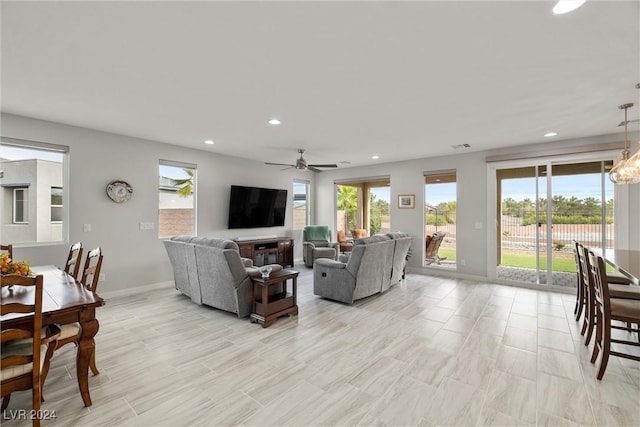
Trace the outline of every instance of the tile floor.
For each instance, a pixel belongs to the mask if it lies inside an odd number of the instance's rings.
[[[75,348],[69,345],[55,354],[45,390],[44,410],[55,411],[56,419],[43,421],[42,426],[127,425],[161,426],[212,425],[267,426],[482,425],[509,426],[640,425],[640,363],[612,357],[603,381],[596,381],[596,367],[589,362],[591,346],[585,347],[572,314],[575,296],[472,281],[413,275],[387,292],[349,306],[321,299],[312,295],[312,271],[300,265],[299,296],[300,316],[281,319],[267,329],[224,312],[197,305],[170,288],[126,298],[112,299],[97,313],[102,327],[97,337],[97,364],[102,374],[89,377],[94,406],[84,409],[75,380]],[[30,407],[29,393],[15,393],[1,422],[4,427],[22,426],[30,423],[10,418],[18,410]]]

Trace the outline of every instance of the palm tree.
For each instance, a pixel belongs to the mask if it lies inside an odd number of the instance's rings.
[[[357,208],[358,200],[358,191],[356,187],[341,185],[337,185],[337,206],[339,210],[344,210],[345,212],[347,229],[351,229],[355,228],[355,215],[354,215]]]
[[[179,187],[177,194],[181,197],[185,198],[193,194],[194,184],[194,180],[193,182],[195,172],[193,169],[187,168],[183,168],[183,171],[187,174],[187,178],[177,179],[172,179],[173,185]]]

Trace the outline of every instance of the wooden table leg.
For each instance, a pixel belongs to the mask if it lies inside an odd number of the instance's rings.
[[[83,401],[86,407],[90,407],[92,403],[89,391],[88,378],[89,364],[95,350],[95,343],[94,338],[99,329],[99,323],[95,316],[95,310],[89,310],[81,315],[85,318],[80,321],[81,326],[80,339],[79,337],[76,363],[78,384]]]

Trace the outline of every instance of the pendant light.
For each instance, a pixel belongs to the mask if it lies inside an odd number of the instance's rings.
[[[640,182],[640,175],[635,173],[632,167],[630,167],[628,163],[629,159],[629,154],[627,134],[627,110],[635,104],[632,103],[619,105],[619,109],[624,109],[625,113],[624,128],[625,128],[624,137],[624,149],[622,153],[622,159],[613,167],[609,173],[610,180],[615,184],[634,184]]]
[[[626,167],[634,179],[633,183],[637,183],[640,182],[640,147],[637,152],[633,156],[627,160]],[[635,85],[636,89],[640,89],[640,83]],[[638,143],[640,146],[640,141]]]

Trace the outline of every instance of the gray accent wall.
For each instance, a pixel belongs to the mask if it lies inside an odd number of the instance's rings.
[[[188,149],[168,144],[2,113],[2,136],[70,146],[69,230],[70,242],[82,241],[86,248],[102,247],[106,256],[102,269],[107,279],[99,285],[102,292],[115,291],[173,280],[170,263],[162,242],[157,236],[157,230],[139,230],[139,222],[153,222],[157,228],[158,202],[158,160],[163,159],[197,164],[198,170],[197,227],[199,236],[225,238],[285,235],[296,237],[295,259],[300,260],[300,231],[292,231],[292,185],[294,177],[311,180],[312,223],[329,225],[335,234],[335,205],[334,184],[336,180],[389,176],[391,181],[391,230],[407,232],[413,239],[412,248],[414,255],[408,262],[413,272],[422,270],[423,241],[424,171],[456,169],[457,178],[457,258],[466,260],[466,266],[459,265],[457,275],[488,277],[487,264],[489,250],[487,225],[488,211],[492,195],[488,193],[486,156],[497,152],[456,153],[448,156],[325,171],[321,173],[286,171],[254,161],[215,154],[215,145],[211,151]],[[285,227],[242,230],[227,230],[229,187],[233,184],[288,189],[289,198]],[[623,193],[625,201],[617,207],[617,214],[627,218],[628,230],[617,230],[617,245],[640,250],[640,184],[617,188],[616,198]],[[34,264],[63,264],[69,247],[65,244],[15,248],[15,258],[28,260]],[[105,185],[115,179],[125,180],[133,186],[134,193],[131,200],[121,205],[111,202],[105,194]],[[554,148],[593,142],[615,142],[623,139],[618,135],[552,143]],[[415,194],[416,209],[397,209],[398,194]],[[501,152],[538,151],[549,143],[505,150]],[[83,224],[91,224],[92,232],[83,233]]]
[[[197,164],[197,230],[199,236],[226,238],[268,236],[292,236],[292,188],[294,178],[303,178],[314,182],[313,172],[282,171],[277,167],[265,165],[261,162],[215,154],[215,145],[210,151],[189,149],[168,144],[3,113],[1,136],[69,146],[69,242],[82,241],[84,248],[102,247],[105,256],[102,269],[105,279],[98,287],[104,293],[173,280],[170,262],[162,241],[157,235],[158,209],[158,164],[160,159]],[[231,184],[287,189],[289,198],[284,227],[232,230],[227,229],[229,190]],[[66,259],[69,243],[14,248],[14,257],[19,260],[27,259],[33,265],[51,264],[62,266]],[[115,179],[127,181],[133,188],[133,196],[128,202],[121,204],[113,203],[107,196],[105,190],[106,184]],[[154,230],[139,230],[139,222],[154,222]],[[83,232],[83,224],[91,224],[91,232]]]
[[[332,209],[335,205],[334,182],[338,181],[388,175],[391,183],[391,230],[406,232],[413,237],[412,249],[413,255],[407,264],[411,271],[436,271],[444,275],[452,273],[441,269],[437,270],[422,267],[424,239],[423,209],[424,203],[424,171],[457,170],[457,220],[456,239],[457,261],[465,260],[465,265],[458,264],[457,275],[481,278],[492,277],[488,269],[488,253],[496,249],[489,244],[489,232],[488,215],[489,203],[493,204],[493,195],[488,188],[488,170],[486,159],[488,155],[510,154],[526,156],[553,147],[555,156],[563,147],[570,152],[574,147],[589,144],[606,144],[619,142],[622,148],[622,135],[616,134],[581,139],[523,146],[500,150],[465,153],[457,153],[452,155],[330,171],[317,175],[315,183],[315,203],[317,223],[335,227],[335,215]],[[640,183],[630,186],[616,186],[616,248],[640,249]],[[397,200],[399,194],[415,194],[415,209],[398,209]],[[620,158],[618,150],[614,154],[616,160]],[[638,136],[634,134],[630,137],[637,140]]]

